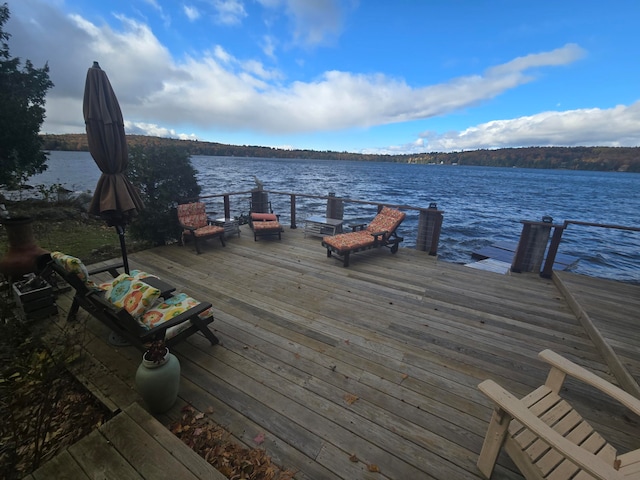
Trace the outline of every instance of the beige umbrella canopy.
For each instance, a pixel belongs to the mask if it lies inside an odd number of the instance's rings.
[[[109,226],[115,226],[120,240],[125,271],[129,272],[124,236],[125,226],[144,206],[143,202],[134,186],[129,182],[124,173],[128,165],[128,153],[122,113],[116,96],[105,73],[95,61],[92,67],[88,69],[84,92],[83,111],[86,128],[89,151],[102,173],[96,187],[89,211],[104,218]]]

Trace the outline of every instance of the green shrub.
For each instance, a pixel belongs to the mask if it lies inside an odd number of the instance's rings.
[[[196,169],[191,165],[190,155],[184,151],[170,146],[147,145],[131,147],[129,155],[129,166],[127,172],[127,178],[138,188],[146,207],[133,221],[128,232],[136,239],[148,242],[155,246],[164,245],[180,238],[181,231],[177,218],[176,208],[178,204],[191,200],[197,199],[201,189],[196,180]]]

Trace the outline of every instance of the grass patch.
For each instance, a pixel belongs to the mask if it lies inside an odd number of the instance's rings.
[[[4,202],[11,216],[27,216],[33,219],[32,228],[36,243],[41,247],[50,251],[60,251],[80,258],[87,265],[121,256],[119,238],[114,228],[107,226],[103,220],[90,215],[86,211],[86,206],[77,199],[73,201],[52,203],[47,201],[30,199],[17,202]],[[127,249],[129,253],[146,248],[146,246],[132,240],[129,235],[125,234]],[[7,230],[0,228],[0,246],[5,253],[8,248]]]

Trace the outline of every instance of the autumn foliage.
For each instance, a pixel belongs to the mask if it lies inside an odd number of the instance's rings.
[[[196,410],[192,406],[188,406],[183,409],[181,418],[170,426],[170,430],[187,445],[205,459],[230,480],[290,480],[294,478],[295,471],[285,470],[274,464],[264,450],[257,448],[247,448],[233,441],[229,432],[221,426],[211,422],[205,414]],[[265,438],[259,436],[261,441]]]

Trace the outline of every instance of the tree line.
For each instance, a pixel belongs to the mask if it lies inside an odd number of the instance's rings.
[[[143,146],[170,146],[191,155],[219,156],[263,158],[281,158],[395,162],[402,163],[485,166],[558,169],[640,172],[640,147],[533,147],[474,150],[457,152],[392,155],[361,154],[347,152],[281,149],[268,147],[231,145],[212,142],[185,140],[137,135],[127,135],[127,142],[130,147]],[[86,134],[74,134],[54,135],[42,135],[44,150],[88,151]]]

